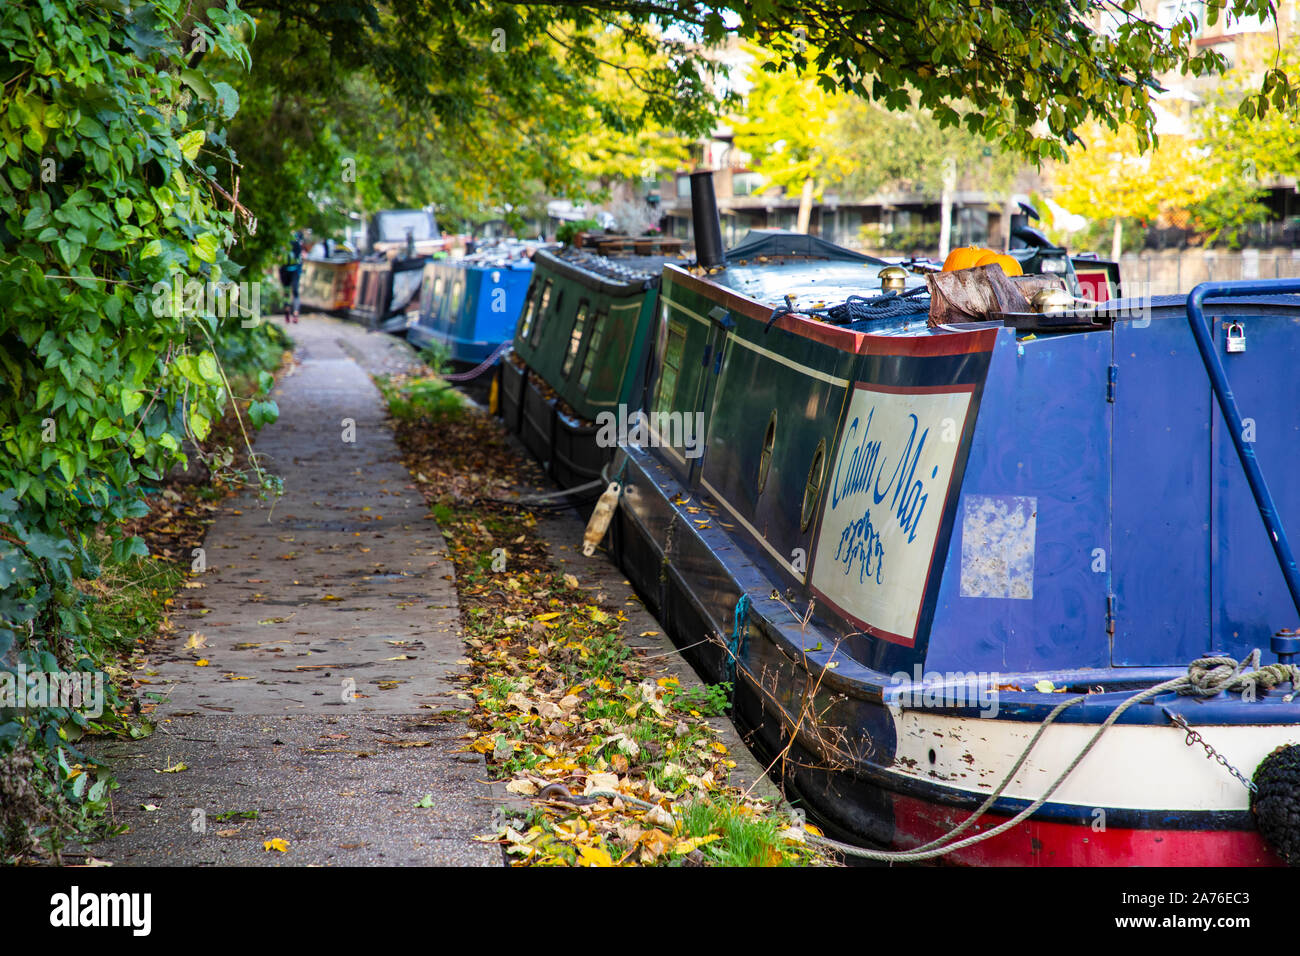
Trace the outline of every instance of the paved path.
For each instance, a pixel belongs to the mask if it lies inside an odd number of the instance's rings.
[[[298,364],[276,389],[281,416],[255,443],[267,469],[283,477],[286,494],[272,505],[248,495],[229,501],[207,535],[202,587],[178,594],[177,637],[149,662],[149,679],[159,687],[158,731],[145,741],[101,743],[94,750],[117,766],[122,787],[115,795],[116,818],[132,827],[128,834],[92,846],[92,855],[121,864],[502,864],[499,848],[470,841],[472,834],[489,831],[493,808],[481,756],[457,753],[465,727],[457,712],[469,706],[447,678],[463,656],[453,575],[441,535],[399,458],[379,395],[366,373],[402,370],[412,353],[396,339],[328,318],[307,318],[292,328]],[[264,841],[279,837],[289,844],[288,852],[265,851]],[[432,807],[415,807],[428,794]],[[187,770],[163,773],[181,762]]]

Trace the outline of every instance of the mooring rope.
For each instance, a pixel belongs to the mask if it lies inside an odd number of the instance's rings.
[[[1061,703],[1046,717],[1016,762],[998,786],[972,815],[955,829],[919,847],[900,851],[875,850],[844,843],[813,834],[805,834],[810,842],[859,858],[892,863],[918,862],[943,856],[991,838],[1015,826],[1038,810],[1070,775],[1119,717],[1133,705],[1171,691],[1181,695],[1208,698],[1228,690],[1243,690],[1250,686],[1272,687],[1288,680],[1300,688],[1300,666],[1288,664],[1259,665],[1260,651],[1256,649],[1242,662],[1226,657],[1200,658],[1189,664],[1187,674],[1153,686],[1126,699],[1113,710],[1088,742],[1042,796],[1011,818],[991,829],[956,842],[948,842],[967,830],[984,815],[1010,784],[1048,727],[1066,709],[1085,700],[1085,695]]]
[[[732,693],[734,698],[738,658],[744,651],[747,638],[747,618],[750,605],[750,599],[747,593],[742,593],[736,604],[733,615],[733,624],[732,633],[727,643],[727,650],[726,667],[728,679],[733,685]]]
[[[492,354],[475,368],[467,372],[450,374],[442,374],[440,377],[449,382],[463,382],[471,380],[479,376],[490,367],[502,356],[512,349],[512,342],[504,342]]]

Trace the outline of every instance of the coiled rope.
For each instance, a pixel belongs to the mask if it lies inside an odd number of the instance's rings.
[[[928,315],[930,306],[928,297],[929,291],[926,286],[919,286],[903,292],[891,292],[877,297],[849,296],[843,304],[824,310],[829,321],[843,326],[863,321],[876,321],[918,315]]]
[[[929,291],[927,286],[918,286],[902,292],[889,292],[879,296],[869,297],[851,295],[841,304],[825,308],[796,309],[790,301],[773,309],[764,329],[765,334],[782,315],[799,315],[832,324],[844,326],[862,322],[893,320],[913,316],[928,315],[930,307]]]
[[[1300,688],[1300,666],[1288,664],[1259,665],[1260,651],[1256,648],[1243,662],[1227,657],[1198,658],[1189,665],[1187,674],[1153,686],[1126,699],[1113,710],[1088,742],[1042,796],[1011,818],[991,829],[955,842],[950,842],[974,825],[990,808],[1014,778],[1049,726],[1068,708],[1085,700],[1086,696],[1075,697],[1056,706],[1043,721],[1025,749],[998,786],[971,816],[952,831],[916,848],[899,851],[876,850],[844,843],[813,834],[805,834],[808,841],[854,857],[889,863],[917,862],[937,858],[984,841],[1011,829],[1038,810],[1069,776],[1122,714],[1134,705],[1168,692],[1204,698],[1213,697],[1224,691],[1242,690],[1257,686],[1272,687],[1287,681]]]

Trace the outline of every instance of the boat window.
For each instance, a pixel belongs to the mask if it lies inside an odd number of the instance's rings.
[[[607,317],[604,310],[596,313],[591,322],[591,330],[588,336],[588,342],[584,355],[579,378],[579,386],[584,390],[588,387],[594,366],[601,344],[604,324]]]
[[[541,283],[540,279],[534,278],[530,285],[526,296],[521,315],[522,322],[519,333],[519,337],[522,341],[527,339],[532,326],[538,293],[538,288]]]
[[[815,507],[820,496],[824,474],[826,442],[824,437],[819,443],[814,454],[808,476],[803,498],[800,525],[802,531],[806,531],[811,523],[815,511]]]
[[[447,314],[453,318],[458,315],[461,305],[462,296],[464,289],[464,277],[458,277],[450,280]]]
[[[531,344],[536,345],[539,341],[541,329],[550,304],[552,285],[551,279],[547,279],[537,302],[532,321],[532,327]]]
[[[674,400],[686,337],[684,326],[676,322],[670,322],[667,340],[663,356],[663,365],[659,376],[654,411],[670,411]]]
[[[761,493],[765,487],[772,458],[776,434],[777,413],[774,408],[770,416],[763,439],[758,472],[757,490]]]
[[[576,311],[567,352],[562,365],[561,375],[567,377],[570,373],[580,348],[585,329],[588,311],[588,305],[587,301],[581,301]]]

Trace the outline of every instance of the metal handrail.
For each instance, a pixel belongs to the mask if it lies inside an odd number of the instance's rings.
[[[1188,297],[1186,306],[1189,324],[1245,474],[1294,604],[1300,614],[1300,572],[1273,499],[1253,450],[1243,437],[1244,426],[1221,358],[1215,348],[1211,325],[1204,315],[1203,305],[1206,299],[1240,295],[1300,293],[1300,279],[1207,282],[1197,285]]]

